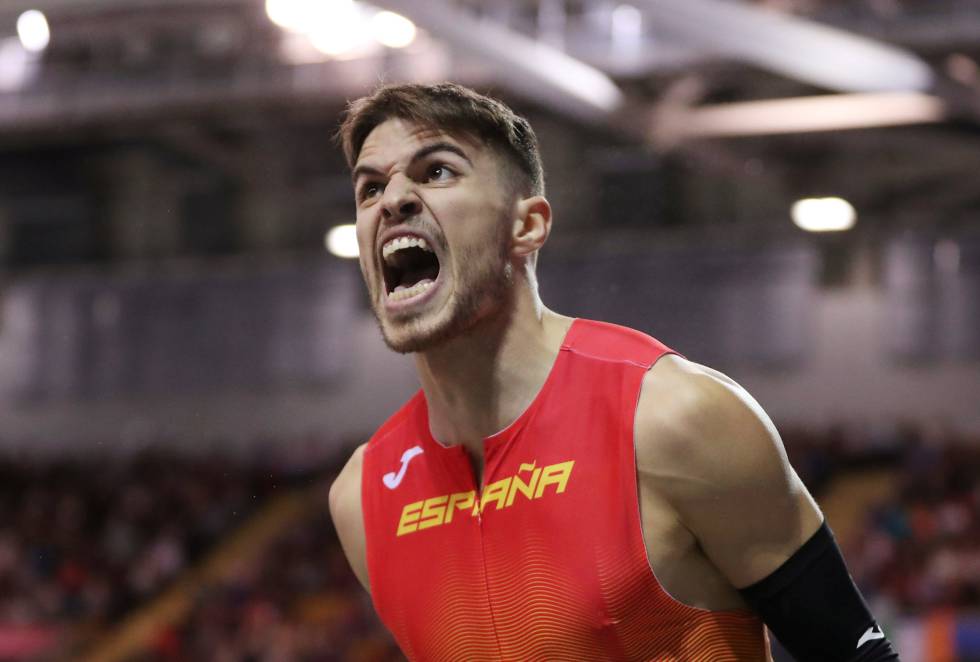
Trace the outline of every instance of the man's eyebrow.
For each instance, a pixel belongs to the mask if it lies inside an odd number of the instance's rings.
[[[441,141],[426,145],[418,149],[413,155],[411,159],[413,163],[426,157],[435,152],[446,151],[456,154],[463,159],[470,165],[473,165],[470,159],[460,147],[452,143],[445,141]]]
[[[351,176],[352,182],[356,184],[359,178],[365,175],[372,175],[379,176],[383,174],[377,169],[370,166],[362,165],[358,165],[353,170]]]
[[[411,155],[410,163],[414,163],[436,152],[446,151],[457,155],[463,159],[470,165],[472,165],[472,161],[461,148],[454,144],[446,141],[440,141],[422,146]],[[379,176],[383,174],[376,168],[366,165],[359,165],[352,170],[352,181],[356,183],[359,178],[364,175],[374,175]]]

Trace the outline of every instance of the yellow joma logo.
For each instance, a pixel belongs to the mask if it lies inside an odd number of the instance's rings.
[[[475,490],[434,497],[404,505],[395,535],[399,536],[450,523],[457,511],[469,512],[471,517],[485,511],[489,503],[496,503],[496,510],[512,507],[519,493],[527,500],[542,498],[548,486],[555,486],[554,494],[564,493],[575,462],[567,461],[560,463],[536,468],[534,463],[521,465],[517,474],[486,485],[478,502]],[[525,482],[520,476],[526,472],[530,473],[529,481]]]

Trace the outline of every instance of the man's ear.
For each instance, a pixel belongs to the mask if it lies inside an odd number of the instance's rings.
[[[526,257],[538,251],[545,243],[550,233],[552,220],[550,204],[544,196],[534,196],[517,201],[516,216],[513,223],[512,237],[514,254],[518,257]]]

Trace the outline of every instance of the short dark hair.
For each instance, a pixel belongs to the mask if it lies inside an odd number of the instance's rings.
[[[338,134],[349,167],[353,167],[368,136],[377,126],[390,119],[396,118],[412,122],[425,127],[468,134],[489,144],[512,165],[516,166],[517,182],[522,193],[532,195],[544,195],[544,174],[536,136],[528,122],[503,103],[451,82],[432,85],[412,84],[383,85],[371,94],[350,103]]]

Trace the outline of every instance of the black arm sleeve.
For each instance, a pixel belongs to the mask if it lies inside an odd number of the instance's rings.
[[[759,614],[773,633],[798,662],[872,662],[895,661],[899,659],[872,616],[868,607],[849,574],[839,548],[825,521],[816,533],[781,566],[766,578],[739,591],[748,604]]]

